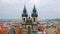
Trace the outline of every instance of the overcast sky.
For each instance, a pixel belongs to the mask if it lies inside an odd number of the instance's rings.
[[[26,6],[27,11],[29,15],[31,15],[34,5],[35,4],[38,14],[38,18],[41,19],[49,19],[60,18],[60,0],[0,0],[0,19],[21,19],[21,15],[23,11],[24,5]]]

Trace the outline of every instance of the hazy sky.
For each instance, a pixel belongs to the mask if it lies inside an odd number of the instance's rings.
[[[37,18],[42,19],[50,19],[54,18],[52,19],[56,18],[60,18],[60,0],[0,0],[0,19],[21,19],[21,15],[23,11],[24,5],[26,6],[27,11],[29,15],[31,15],[33,8],[34,4],[35,4],[38,14],[39,17]]]

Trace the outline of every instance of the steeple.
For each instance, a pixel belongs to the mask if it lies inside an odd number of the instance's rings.
[[[36,13],[36,9],[34,4],[33,12]]]
[[[26,13],[26,7],[24,5],[23,13]]]
[[[28,17],[27,11],[25,5],[24,7],[22,17]]]
[[[30,15],[33,17],[38,17],[36,7],[35,9],[35,5],[34,4],[33,13]]]

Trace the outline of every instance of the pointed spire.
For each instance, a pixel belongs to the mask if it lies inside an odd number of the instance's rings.
[[[34,10],[35,8],[35,3],[34,5]]]
[[[24,6],[22,17],[27,17],[28,16],[25,5]]]
[[[34,5],[33,12],[36,13],[35,3]]]
[[[35,3],[34,5],[33,12],[31,16],[34,17],[38,17],[37,12],[35,11],[37,11],[35,7]]]
[[[24,13],[26,13],[26,8],[24,4],[23,14]]]

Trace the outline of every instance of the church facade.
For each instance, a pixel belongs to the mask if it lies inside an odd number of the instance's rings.
[[[37,23],[38,14],[37,14],[37,11],[34,4],[34,5],[33,11],[32,11],[31,17],[28,17],[27,10],[26,10],[26,7],[24,6],[23,13],[22,13],[22,20],[23,22],[22,22],[22,34],[37,34],[37,31],[38,31],[38,23]],[[31,18],[32,17],[32,18]]]

